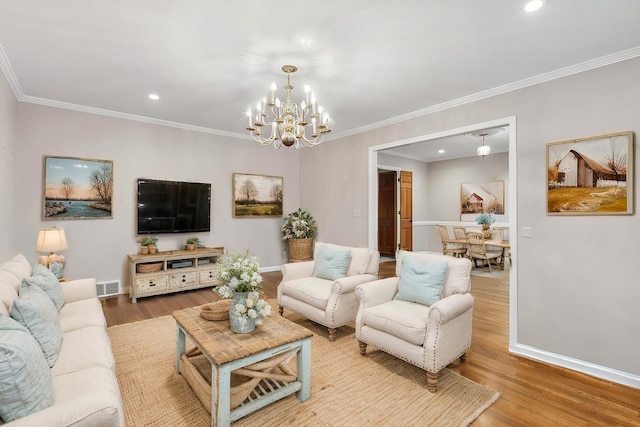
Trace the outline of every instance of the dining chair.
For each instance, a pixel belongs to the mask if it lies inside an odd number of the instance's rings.
[[[466,228],[462,226],[453,226],[452,229],[453,227],[454,238],[457,240],[466,240]]]
[[[438,225],[442,246],[443,250],[442,251],[444,255],[448,255],[456,257],[465,257],[467,250],[464,244],[462,243],[453,242],[450,237],[449,232],[447,226],[443,225]]]
[[[502,250],[498,250],[488,249],[483,236],[482,232],[467,232],[466,236],[467,240],[467,255],[477,268],[478,266],[477,261],[478,259],[483,260],[483,264],[488,264],[489,270],[492,273],[491,261],[493,261],[500,270],[500,264],[498,260],[502,255]]]

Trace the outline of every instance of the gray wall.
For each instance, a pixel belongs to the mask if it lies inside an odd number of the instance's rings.
[[[18,115],[18,150],[16,175],[18,188],[18,248],[34,262],[37,258],[35,245],[38,228],[56,226],[65,228],[69,247],[64,253],[67,260],[66,275],[70,277],[96,277],[99,281],[121,279],[123,287],[128,285],[126,255],[138,251],[135,227],[136,213],[136,181],[139,177],[212,183],[212,231],[197,235],[209,246],[223,246],[232,252],[249,250],[263,267],[279,268],[285,258],[280,232],[281,218],[238,219],[232,217],[232,176],[234,172],[282,176],[284,185],[284,212],[298,209],[299,183],[298,151],[258,147],[252,141],[227,138],[166,127],[19,102]],[[42,192],[42,155],[66,156],[114,160],[114,190],[113,219],[42,221],[41,216]],[[189,235],[164,235],[159,235],[159,250],[180,249]]]
[[[320,222],[332,225],[326,233],[328,240],[349,240],[353,243],[367,244],[368,147],[513,116],[517,119],[517,187],[513,188],[514,178],[509,193],[516,198],[518,227],[533,227],[534,238],[521,238],[519,229],[511,231],[511,240],[517,239],[517,276],[512,284],[513,310],[511,348],[517,352],[640,387],[640,343],[633,338],[640,319],[637,303],[640,299],[640,288],[636,284],[639,274],[636,243],[640,234],[640,222],[637,214],[626,216],[546,216],[546,143],[631,130],[637,135],[640,130],[640,59],[636,58],[559,79],[333,141],[314,150],[301,153],[302,184],[301,202],[311,211],[317,213]],[[354,208],[362,209],[363,217],[354,219],[351,214]],[[332,173],[325,173],[319,162],[330,164]]]
[[[3,73],[0,71],[0,202],[0,262],[7,260],[15,255],[17,246],[16,215],[16,182],[15,177],[17,102]]]

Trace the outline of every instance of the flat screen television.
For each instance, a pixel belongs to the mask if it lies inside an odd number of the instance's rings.
[[[211,184],[204,183],[158,180],[138,178],[137,183],[137,234],[185,233],[196,232],[210,232],[211,192]]]

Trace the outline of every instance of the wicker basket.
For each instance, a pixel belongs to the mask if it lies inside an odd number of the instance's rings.
[[[295,262],[308,261],[313,259],[313,238],[306,238],[302,239],[289,239],[289,262]]]
[[[156,272],[161,270],[163,265],[163,262],[155,262],[157,263],[152,263],[138,264],[136,267],[137,272],[140,273],[147,273]]]
[[[229,319],[229,309],[232,303],[232,299],[222,299],[222,300],[212,303],[207,304],[200,306],[200,316],[207,320],[216,321],[220,321]]]

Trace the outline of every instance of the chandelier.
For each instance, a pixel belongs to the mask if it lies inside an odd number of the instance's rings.
[[[299,105],[291,101],[291,92],[294,88],[290,81],[290,75],[297,71],[297,67],[290,65],[284,65],[281,70],[287,74],[286,99],[283,103],[275,94],[277,87],[273,82],[268,96],[257,103],[255,113],[250,110],[246,113],[250,124],[247,128],[253,140],[265,146],[272,145],[277,149],[283,146],[299,148],[300,146],[313,147],[323,142],[324,135],[329,132],[329,114],[323,111],[322,107],[318,105],[314,94],[308,85],[304,85],[305,99]]]

